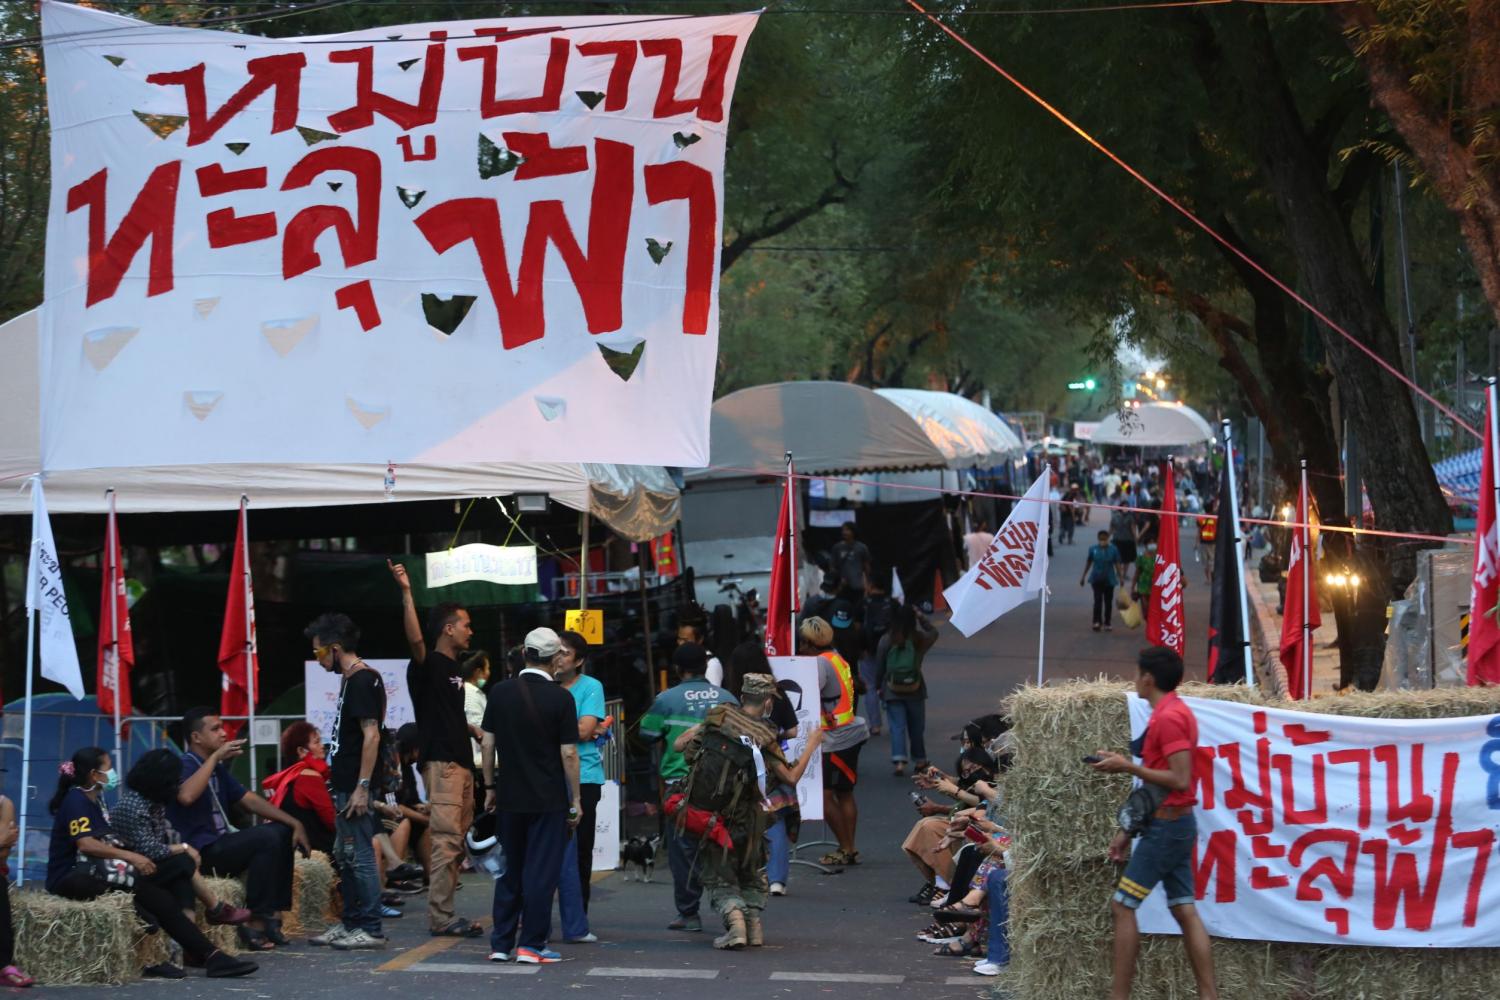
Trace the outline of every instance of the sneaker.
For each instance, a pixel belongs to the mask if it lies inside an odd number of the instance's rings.
[[[399,908],[387,905],[382,905],[381,914],[383,919],[397,919],[404,916],[404,912]]]
[[[769,895],[774,896],[783,896],[787,895],[786,886],[780,882],[772,882],[769,887]]]
[[[589,944],[596,943],[600,940],[595,934],[589,932],[579,937],[564,938],[566,944]]]
[[[512,957],[510,953],[502,951],[491,951],[488,956],[488,961],[498,963],[506,963],[512,961]]]
[[[999,975],[1003,967],[987,959],[977,962],[973,968],[974,972],[979,975],[989,977],[994,977]]]
[[[667,929],[676,931],[693,932],[702,932],[701,918],[697,915],[687,916],[679,916],[667,925]]]
[[[157,978],[173,980],[179,980],[185,978],[186,974],[183,969],[168,962],[164,962],[143,968],[142,975],[147,978]]]
[[[387,943],[386,937],[382,935],[374,935],[362,929],[357,929],[330,943],[335,950],[380,950],[385,948]]]
[[[330,946],[352,932],[341,923],[332,924],[321,934],[311,938],[308,943],[315,946]]]
[[[562,956],[557,952],[545,948],[540,951],[523,947],[516,950],[515,955],[515,962],[522,964],[554,964],[562,961]]]

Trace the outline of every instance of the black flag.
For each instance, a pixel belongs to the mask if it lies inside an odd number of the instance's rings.
[[[1225,461],[1221,474],[1217,508],[1218,520],[1215,541],[1214,572],[1211,593],[1208,663],[1208,680],[1216,684],[1233,684],[1246,682],[1244,650],[1246,639],[1245,623],[1241,619],[1240,593],[1243,586],[1241,561],[1237,558],[1238,532],[1237,503],[1229,464],[1233,455],[1226,450]]]

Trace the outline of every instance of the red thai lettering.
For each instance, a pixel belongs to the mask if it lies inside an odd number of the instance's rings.
[[[683,53],[682,40],[677,38],[644,40],[640,43],[643,56],[663,58],[662,80],[653,111],[655,119],[693,113],[702,121],[719,122],[724,120],[724,98],[727,73],[737,40],[733,35],[717,35],[713,37],[703,85],[697,98],[682,99],[676,94],[682,69]]]
[[[375,259],[378,242],[381,159],[374,151],[353,147],[314,149],[292,167],[280,188],[284,191],[306,187],[318,176],[329,171],[345,171],[354,175],[356,183],[357,219],[343,207],[327,205],[310,206],[299,211],[286,225],[283,247],[283,277],[290,278],[320,266],[322,260],[315,247],[316,240],[326,230],[335,229],[345,266],[355,266]]]
[[[435,31],[430,34],[431,44],[427,46],[417,103],[409,103],[376,91],[374,85],[374,45],[330,52],[328,56],[330,63],[353,63],[356,67],[356,105],[328,116],[328,122],[337,132],[344,133],[371,126],[377,113],[406,130],[431,124],[436,121],[445,69],[446,31]]]
[[[207,141],[266,90],[274,90],[274,98],[271,133],[278,133],[295,127],[299,111],[300,77],[307,60],[304,53],[296,52],[262,57],[247,61],[246,68],[251,78],[217,110],[210,114],[207,109],[205,78],[206,68],[203,62],[186,70],[149,74],[145,82],[162,86],[183,86],[188,115],[188,147]]]
[[[174,288],[173,244],[176,202],[182,161],[172,161],[155,167],[116,229],[106,238],[106,197],[108,169],[104,168],[67,191],[67,212],[87,208],[88,268],[86,306],[91,306],[115,294],[126,272],[148,238],[151,242],[147,289],[148,297],[163,294]]]
[[[1328,754],[1328,762],[1332,765],[1356,764],[1358,768],[1357,786],[1359,801],[1357,822],[1361,829],[1369,828],[1371,820],[1371,785],[1370,781],[1371,761],[1371,750],[1364,748],[1347,748],[1333,751]]]
[[[1472,927],[1476,925],[1479,905],[1490,855],[1494,849],[1496,841],[1495,831],[1491,829],[1481,829],[1452,834],[1450,838],[1454,848],[1476,850],[1474,864],[1467,889],[1463,921],[1465,926]]]
[[[367,332],[380,324],[381,319],[374,297],[371,283],[368,278],[339,288],[335,294],[336,305],[341,309],[352,309],[363,330]]]
[[[1271,832],[1274,827],[1274,811],[1272,807],[1269,741],[1263,738],[1256,741],[1256,766],[1259,791],[1252,791],[1245,783],[1241,759],[1241,747],[1237,744],[1225,744],[1218,748],[1219,755],[1227,764],[1231,777],[1231,786],[1225,793],[1224,802],[1227,809],[1241,809],[1236,818],[1245,834],[1254,836]]]
[[[1445,867],[1447,849],[1453,837],[1451,815],[1446,812],[1439,816],[1431,849],[1427,854],[1428,872],[1425,885],[1421,877],[1420,857],[1417,853],[1396,852],[1392,861],[1389,841],[1383,839],[1366,841],[1360,850],[1372,857],[1375,877],[1373,923],[1378,930],[1390,930],[1395,924],[1397,906],[1403,906],[1405,927],[1423,932],[1431,928],[1435,906]],[[1460,760],[1457,754],[1444,754],[1441,788],[1445,801],[1451,801]]]
[[[706,335],[708,328],[717,250],[717,208],[713,176],[707,169],[682,161],[648,165],[643,172],[648,203],[654,205],[669,201],[687,200],[689,208],[689,226],[686,268],[686,287],[683,311],[683,330],[685,334]]]
[[[544,133],[505,132],[501,135],[505,141],[506,147],[524,159],[515,172],[515,180],[524,180],[583,172],[588,169],[587,150],[585,146],[552,147],[548,136]]]
[[[436,136],[429,134],[423,136],[423,147],[419,153],[414,149],[411,135],[403,134],[397,137],[397,144],[403,153],[403,162],[435,161],[437,153]]]
[[[531,206],[519,270],[513,283],[505,249],[498,206],[494,199],[459,198],[434,206],[416,219],[416,225],[437,253],[443,254],[463,242],[472,242],[498,313],[502,344],[508,350],[542,338],[545,333],[543,282],[547,245],[552,244],[563,259],[580,298],[589,332],[597,334],[616,330],[621,326],[624,256],[630,221],[634,171],[634,149],[626,143],[595,139],[596,172],[590,204],[587,253],[581,249],[559,200],[539,201]]]
[[[457,50],[458,59],[466,61],[478,59],[482,61],[481,117],[485,119],[515,114],[556,112],[561,106],[562,92],[571,45],[565,38],[552,38],[550,44],[550,51],[541,94],[530,97],[501,99],[498,93],[498,48],[494,45],[469,46]],[[496,42],[505,40],[501,36]]]
[[[1214,770],[1213,763],[1215,755],[1214,748],[1200,745],[1194,749],[1195,760],[1192,769],[1193,792],[1202,810],[1211,811],[1216,808]]]
[[[633,41],[598,41],[579,44],[577,48],[579,54],[586,57],[607,56],[614,57],[606,88],[603,109],[607,111],[618,111],[626,109],[629,93],[629,86],[637,55],[637,43]]]
[[[1311,760],[1313,788],[1313,803],[1307,808],[1299,808],[1295,802],[1295,790],[1293,774],[1293,756],[1285,754],[1277,754],[1272,757],[1272,765],[1280,775],[1282,813],[1285,824],[1314,826],[1326,823],[1328,819],[1328,807],[1326,789],[1326,763],[1322,754],[1315,754]]]
[[[273,238],[279,229],[274,212],[257,213],[240,217],[232,207],[211,211],[206,218],[207,236],[211,248],[223,248]],[[210,164],[195,171],[200,194],[206,198],[239,191],[261,189],[267,186],[267,169],[263,167],[226,171],[220,164]]]
[[[1411,797],[1405,804],[1401,800],[1401,769],[1398,746],[1384,745],[1373,748],[1374,761],[1384,767],[1386,790],[1386,823],[1396,823],[1407,821],[1424,824],[1432,818],[1434,805],[1433,796],[1423,793],[1423,764],[1424,746],[1419,743],[1410,746],[1408,771]]]
[[[1217,830],[1210,834],[1205,848],[1200,852],[1199,844],[1194,844],[1194,869],[1195,897],[1200,900],[1205,898],[1211,880],[1214,886],[1214,902],[1219,903],[1233,903],[1237,897],[1237,836],[1234,830]]]

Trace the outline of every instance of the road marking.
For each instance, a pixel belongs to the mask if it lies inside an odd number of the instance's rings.
[[[498,974],[514,974],[525,975],[534,974],[540,971],[541,966],[530,964],[498,963],[485,961],[470,963],[443,962],[423,963],[409,969],[413,972],[456,973],[485,975]]]
[[[979,986],[985,984],[985,980],[995,978],[993,977],[984,977],[977,974],[973,974],[967,977],[957,976],[951,976],[946,978],[945,985],[964,985]]]
[[[710,969],[657,969],[614,967],[596,967],[587,972],[587,976],[634,978],[695,979],[715,979],[718,975],[718,970]]]
[[[454,937],[438,937],[401,953],[389,961],[377,967],[376,972],[400,971],[404,970],[430,957],[441,953],[457,944],[462,939]]]
[[[875,984],[901,984],[906,977],[899,975],[857,974],[823,973],[818,972],[772,972],[769,980],[778,981],[840,983]]]

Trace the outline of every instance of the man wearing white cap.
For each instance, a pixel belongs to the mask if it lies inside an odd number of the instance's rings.
[[[577,745],[578,731],[574,698],[554,680],[555,663],[562,648],[561,638],[550,628],[536,628],[527,635],[524,644],[525,666],[517,676],[491,689],[484,718],[483,765],[486,810],[497,809],[497,833],[505,858],[505,872],[495,883],[490,961],[548,964],[560,961],[562,957],[547,947],[553,899],[557,889],[567,840],[580,818],[580,767]]]

